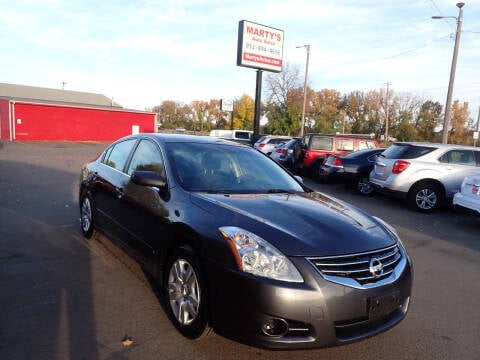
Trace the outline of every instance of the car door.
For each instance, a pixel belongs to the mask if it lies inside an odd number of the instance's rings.
[[[154,261],[156,252],[160,247],[162,237],[165,233],[165,227],[168,222],[169,211],[167,207],[168,202],[163,195],[163,191],[155,187],[138,185],[131,181],[131,175],[136,171],[154,171],[157,175],[165,177],[164,161],[160,149],[154,141],[147,139],[142,139],[138,144],[128,164],[124,180],[122,184],[123,192],[119,206],[121,211],[121,221],[129,233],[129,241],[132,246],[140,257],[142,262],[148,266],[154,266]]]
[[[100,163],[95,170],[95,184],[92,193],[98,214],[99,220],[107,232],[111,232],[119,238],[125,241],[125,233],[119,220],[121,215],[118,205],[122,195],[122,182],[125,176],[124,169],[133,148],[137,140],[134,138],[112,144],[106,151]]]

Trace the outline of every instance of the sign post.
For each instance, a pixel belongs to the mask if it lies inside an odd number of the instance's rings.
[[[230,130],[233,130],[233,100],[227,99],[221,99],[220,103],[220,107],[221,111],[230,113],[230,122],[231,122],[230,126]]]
[[[284,34],[283,30],[276,29],[244,20],[239,22],[237,56],[237,66],[249,67],[257,69],[256,86],[253,142],[257,140],[259,136],[260,122],[261,100],[262,71],[281,72],[283,63],[283,44]]]

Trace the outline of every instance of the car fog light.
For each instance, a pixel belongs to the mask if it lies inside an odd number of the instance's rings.
[[[276,337],[280,337],[284,335],[288,332],[288,325],[286,321],[282,319],[274,318],[266,320],[262,326],[262,330],[267,336]]]

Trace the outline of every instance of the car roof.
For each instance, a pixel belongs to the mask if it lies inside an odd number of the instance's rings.
[[[153,133],[142,133],[134,135],[130,135],[121,139],[136,138],[150,138],[162,143],[176,143],[180,142],[187,143],[200,143],[221,144],[232,145],[236,146],[249,147],[245,145],[226,139],[208,136],[193,135],[183,134],[175,134]]]
[[[409,145],[416,146],[433,147],[441,149],[450,149],[454,148],[469,149],[478,149],[475,147],[467,145],[451,144],[436,143],[428,142],[396,142],[392,145]]]
[[[286,135],[264,135],[263,138],[274,138],[287,139],[291,139],[291,137]]]

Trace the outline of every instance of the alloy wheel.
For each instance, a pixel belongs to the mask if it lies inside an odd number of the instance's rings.
[[[374,190],[368,178],[364,177],[363,177],[359,179],[357,183],[357,189],[360,194],[364,195],[368,195],[372,194],[373,190]]]
[[[436,193],[433,189],[427,188],[419,190],[416,194],[415,199],[416,204],[420,209],[425,210],[430,210],[434,208],[436,206],[437,202],[437,195]]]
[[[200,302],[200,289],[197,277],[193,267],[186,259],[177,259],[171,266],[168,278],[168,297],[171,309],[177,321],[182,325],[189,325],[195,320],[199,312]]]
[[[81,224],[82,230],[84,234],[88,234],[91,230],[92,224],[92,209],[90,201],[88,197],[89,196],[85,197],[82,203],[81,212]]]

